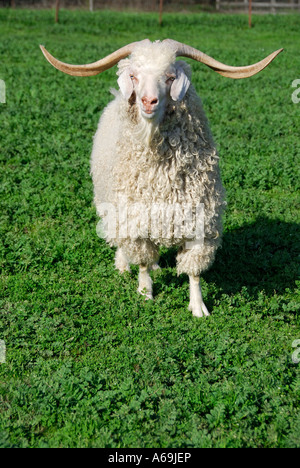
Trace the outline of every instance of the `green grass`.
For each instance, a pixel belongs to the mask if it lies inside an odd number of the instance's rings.
[[[292,81],[300,78],[299,32],[300,16],[254,16],[254,28],[248,30],[246,15],[165,14],[163,27],[159,28],[157,15],[129,13],[62,11],[60,25],[53,24],[53,11],[0,10],[0,78],[6,82],[7,104],[0,104],[1,212],[1,292],[0,339],[6,342],[6,362],[0,365],[0,447],[300,447],[299,384],[299,365],[292,361],[293,341],[300,338],[299,312],[299,126],[300,104],[292,104]],[[145,303],[137,294],[137,267],[131,276],[120,277],[113,267],[114,252],[96,235],[96,218],[89,168],[92,139],[101,111],[111,98],[108,88],[116,86],[115,68],[97,77],[79,79],[59,73],[46,62],[37,46],[42,43],[61,60],[73,63],[92,62],[127,43],[145,38],[170,38],[186,42],[230,65],[254,63],[280,47],[286,49],[265,71],[251,79],[236,81],[223,78],[200,64],[192,63],[194,84],[202,99],[220,150],[222,174],[228,201],[223,245],[212,268],[202,279],[205,302],[213,314],[207,319],[194,319],[188,309],[188,282],[185,276],[177,277],[173,251],[163,251],[161,262],[163,270],[154,272],[155,302]]]

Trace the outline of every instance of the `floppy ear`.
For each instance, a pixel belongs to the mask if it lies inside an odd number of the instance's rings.
[[[127,68],[127,70],[125,69],[120,75],[117,81],[122,94],[127,101],[130,97],[133,91],[133,84],[129,73]]]
[[[180,62],[176,62],[175,64],[176,72],[176,78],[172,84],[170,92],[171,98],[175,101],[181,101],[185,95],[190,85],[190,80],[186,74]]]

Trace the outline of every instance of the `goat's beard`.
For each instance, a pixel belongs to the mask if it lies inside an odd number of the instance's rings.
[[[147,147],[149,147],[153,138],[154,135],[158,132],[159,126],[159,121],[158,123],[156,119],[147,119],[142,116],[139,116],[138,121],[136,125],[136,133],[135,131],[136,136],[141,143],[142,143]]]
[[[129,104],[133,112],[133,117],[135,124],[135,129],[134,133],[136,138],[139,142],[147,147],[149,147],[154,136],[159,133],[159,127],[162,122],[164,118],[164,112],[163,107],[155,114],[149,118],[143,116],[141,109],[139,105],[136,101],[136,96],[134,92],[129,101]]]
[[[136,127],[136,134],[139,139],[145,146],[149,147],[154,136],[159,132],[159,128],[164,118],[164,109],[162,108],[157,111],[154,115],[149,118],[145,117],[142,113],[140,108],[138,108],[138,113]]]

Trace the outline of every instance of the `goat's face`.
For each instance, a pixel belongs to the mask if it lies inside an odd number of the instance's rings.
[[[182,100],[189,87],[190,83],[189,75],[190,73],[188,65],[184,62],[175,62],[174,53],[168,49],[162,47],[161,43],[150,44],[134,53],[131,59],[123,60],[119,63],[119,77],[118,82],[121,92],[126,99],[131,99],[133,92],[135,96],[135,101],[141,118],[158,123],[162,121],[168,101],[171,100],[178,101]]]

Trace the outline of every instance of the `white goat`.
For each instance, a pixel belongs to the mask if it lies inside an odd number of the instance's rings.
[[[94,64],[76,66],[63,63],[54,58],[42,47],[43,54],[51,64],[63,72],[77,76],[88,76],[100,73],[118,63],[118,82],[121,92],[115,92],[115,98],[103,112],[94,141],[91,164],[91,172],[94,184],[95,202],[98,213],[102,217],[109,211],[108,224],[105,233],[106,240],[117,248],[115,264],[120,271],[130,271],[130,264],[139,264],[139,292],[152,300],[152,282],[149,271],[157,265],[160,246],[178,245],[177,272],[188,274],[190,283],[190,299],[189,308],[195,316],[210,315],[202,299],[199,275],[212,264],[221,239],[222,229],[221,217],[224,206],[224,193],[220,178],[217,152],[201,102],[190,82],[191,78],[190,67],[184,62],[175,60],[179,56],[190,57],[207,65],[222,75],[233,78],[244,78],[255,74],[267,66],[281,50],[275,52],[257,64],[245,67],[232,67],[222,64],[191,47],[169,39],[152,43],[148,40],[126,46]]]

